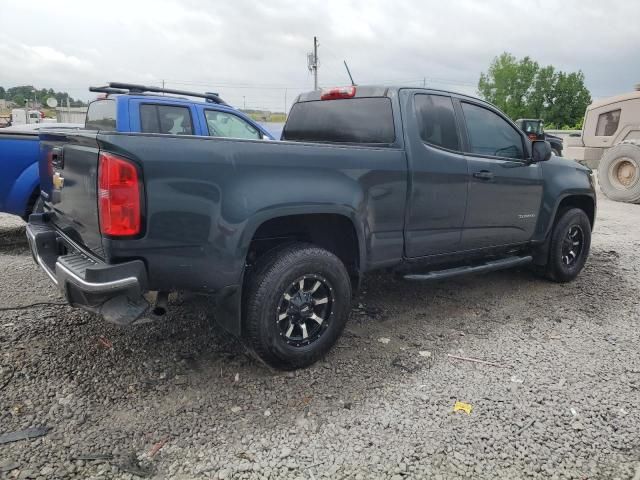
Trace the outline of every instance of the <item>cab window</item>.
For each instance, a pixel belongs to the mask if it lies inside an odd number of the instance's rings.
[[[420,135],[423,141],[429,144],[452,150],[459,150],[459,142],[453,106],[451,98],[445,96],[426,94],[419,94],[415,96],[415,105],[417,118],[420,131]]]
[[[500,116],[489,110],[474,104],[462,103],[462,107],[468,132],[470,152],[482,155],[497,157],[524,159],[523,140],[519,132]]]
[[[108,99],[92,101],[89,105],[86,116],[85,124],[85,128],[90,130],[109,131],[116,131],[116,100]]]
[[[237,116],[226,112],[211,110],[205,110],[205,115],[209,136],[218,137],[236,138],[241,139],[262,139],[262,133],[249,123]]]
[[[613,136],[618,129],[621,111],[620,109],[608,112],[599,115],[596,130],[596,136]]]
[[[154,133],[178,135],[192,135],[194,134],[189,107],[154,104],[144,104],[140,106],[141,131],[144,133]]]

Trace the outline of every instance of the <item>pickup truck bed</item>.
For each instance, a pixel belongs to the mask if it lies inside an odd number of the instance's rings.
[[[553,280],[566,281],[576,277],[587,258],[595,211],[595,197],[589,170],[572,161],[551,156],[546,142],[530,142],[517,127],[493,107],[470,97],[430,90],[351,87],[325,93],[313,92],[300,97],[292,109],[281,143],[178,135],[84,131],[43,133],[40,172],[45,214],[31,216],[28,234],[34,256],[73,304],[98,312],[109,320],[125,325],[148,317],[150,305],[144,293],[186,290],[212,294],[217,302],[213,317],[231,332],[242,337],[259,358],[277,368],[297,368],[314,362],[330,348],[346,323],[351,295],[366,272],[386,267],[411,279],[430,279],[531,263]],[[498,132],[493,144],[485,139]]]

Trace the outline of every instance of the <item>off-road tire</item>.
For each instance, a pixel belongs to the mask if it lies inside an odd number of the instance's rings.
[[[591,225],[588,217],[583,210],[576,208],[570,208],[559,212],[550,237],[549,254],[548,260],[543,272],[544,276],[553,281],[561,283],[569,282],[576,278],[583,268],[589,254],[591,239]],[[562,248],[567,248],[569,235],[573,231],[579,231],[581,236],[580,241],[581,243],[579,251],[570,265],[567,265],[563,259],[569,257]]]
[[[600,160],[598,168],[598,182],[603,193],[609,198],[616,201],[632,203],[640,203],[640,144],[635,141],[624,141],[608,150]]]
[[[552,148],[551,150],[553,155],[560,157],[561,155],[561,154],[558,149]]]
[[[343,263],[331,252],[310,244],[294,243],[274,250],[259,258],[254,268],[249,272],[245,287],[243,315],[243,339],[248,348],[261,360],[274,369],[289,370],[307,367],[323,357],[332,347],[344,329],[350,309],[351,297],[351,285],[348,273]],[[316,277],[324,280],[322,287],[331,292],[331,314],[321,325],[322,330],[310,344],[293,346],[277,321],[284,296],[300,278],[310,276],[307,285],[312,286]]]

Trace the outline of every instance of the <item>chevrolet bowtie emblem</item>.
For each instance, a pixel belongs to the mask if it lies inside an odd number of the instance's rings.
[[[60,173],[56,172],[53,176],[53,179],[52,179],[54,187],[59,190],[64,186],[64,177],[61,176]]]

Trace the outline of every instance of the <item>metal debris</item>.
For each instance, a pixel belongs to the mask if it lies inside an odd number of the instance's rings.
[[[35,438],[46,435],[50,429],[49,427],[37,427],[33,428],[30,428],[18,431],[0,434],[0,445],[17,441]]]

